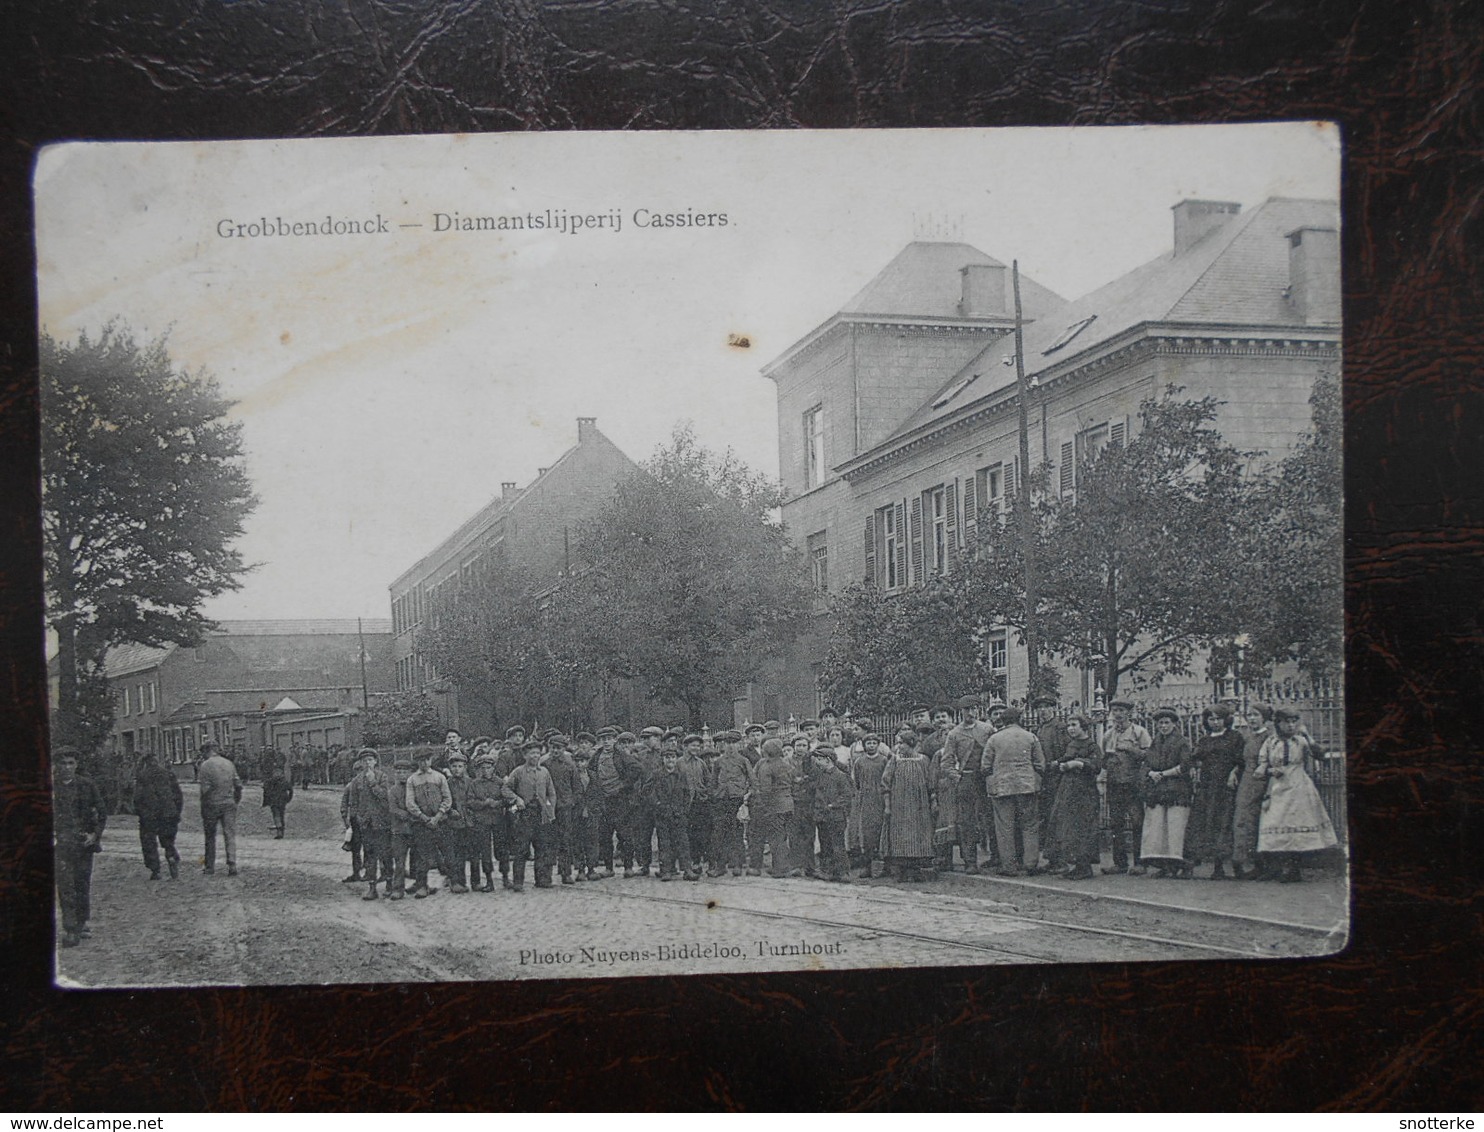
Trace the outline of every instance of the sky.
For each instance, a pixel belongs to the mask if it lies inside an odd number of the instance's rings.
[[[259,504],[239,545],[254,570],[205,610],[213,618],[389,617],[388,584],[496,495],[502,481],[526,484],[576,442],[576,417],[587,417],[636,461],[647,457],[686,421],[707,447],[733,449],[753,467],[777,475],[776,397],[760,368],[832,315],[915,237],[961,239],[1073,299],[1170,250],[1172,205],[1185,198],[1237,201],[1247,210],[1273,195],[1339,199],[1339,131],[1304,122],[1266,125],[975,130],[517,134],[187,143],[74,143],[46,148],[35,171],[40,329],[65,342],[118,318],[145,341],[167,333],[170,354],[184,369],[209,371],[232,399]],[[588,218],[580,230],[458,231],[449,219],[547,214]],[[252,225],[323,224],[327,219],[375,230],[357,234],[251,236]],[[649,216],[687,213],[726,217],[726,225],[648,227]]]

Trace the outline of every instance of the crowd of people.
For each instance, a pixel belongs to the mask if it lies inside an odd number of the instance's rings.
[[[1053,873],[1081,881],[1112,872],[1186,880],[1201,866],[1209,879],[1301,881],[1303,863],[1336,850],[1339,841],[1312,775],[1322,753],[1293,710],[1213,704],[1202,712],[1199,736],[1191,743],[1176,712],[1165,707],[1136,723],[1134,702],[1114,700],[1105,720],[1057,710],[1055,700],[1033,700],[1028,713],[994,700],[967,696],[951,707],[918,705],[887,740],[866,719],[844,720],[831,711],[786,729],[776,721],[711,734],[659,728],[531,735],[516,725],[500,741],[448,733],[444,743],[398,754],[387,767],[376,749],[361,748],[340,802],[353,883],[365,884],[365,900],[496,891],[524,892],[529,862],[535,888],[656,875],[662,881],[723,876],[815,877],[843,883],[893,874],[906,883],[957,869],[1017,876]],[[53,752],[56,867],[63,946],[74,946],[88,934],[90,876],[110,809],[97,785],[77,772],[78,751],[61,746]],[[134,797],[143,860],[152,880],[178,876],[177,834],[184,800],[176,775],[146,752],[135,773]],[[197,769],[206,874],[215,873],[220,833],[229,877],[237,874],[236,812],[244,791],[238,768],[209,740]],[[294,786],[292,768],[272,760],[264,769],[263,799],[279,839]],[[1111,843],[1111,865],[1101,866],[1104,833]]]
[[[517,725],[500,741],[449,734],[442,748],[422,747],[385,768],[376,750],[363,749],[341,803],[353,865],[348,881],[367,884],[366,899],[430,896],[435,868],[453,893],[496,890],[524,891],[528,859],[536,888],[654,874],[662,880],[723,876],[815,877],[844,883],[893,873],[906,883],[958,868],[1014,876],[1054,873],[1080,880],[1115,872],[1186,880],[1204,865],[1210,878],[1301,880],[1304,860],[1338,847],[1337,837],[1311,774],[1321,753],[1295,712],[1256,706],[1240,719],[1228,704],[1213,705],[1202,714],[1202,735],[1191,744],[1170,708],[1153,712],[1150,730],[1134,720],[1135,704],[1116,700],[1105,724],[1038,700],[1029,720],[1018,707],[967,696],[951,707],[918,705],[888,742],[865,721],[843,721],[831,711],[786,730],[775,721],[709,735],[648,726],[637,734],[611,727],[570,737],[554,729],[532,737]],[[1113,862],[1100,870],[1105,792]]]

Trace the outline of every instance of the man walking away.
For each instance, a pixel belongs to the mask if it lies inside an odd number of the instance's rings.
[[[173,772],[159,765],[155,753],[146,751],[142,756],[135,787],[135,806],[139,821],[139,836],[145,864],[152,880],[160,879],[161,858],[160,852],[163,848],[171,879],[178,879],[180,858],[175,843],[184,800],[178,780]]]
[[[217,826],[221,828],[228,868],[228,876],[236,876],[236,818],[242,792],[242,783],[232,762],[221,754],[219,745],[212,739],[201,744],[201,753],[205,756],[199,768],[200,804],[204,834],[204,875],[215,875]]]
[[[995,831],[1001,860],[1000,874],[1010,876],[1039,873],[1039,795],[1045,770],[1044,756],[1039,740],[1020,726],[1021,712],[1011,706],[1003,713],[1003,727],[990,738],[985,748],[982,762],[994,818]],[[1017,866],[1017,833],[1022,840],[1024,852],[1021,866]]]

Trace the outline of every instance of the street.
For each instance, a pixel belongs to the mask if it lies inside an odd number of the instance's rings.
[[[140,858],[134,817],[113,816],[93,873],[91,938],[58,954],[58,981],[65,986],[267,985],[670,975],[715,972],[1330,955],[1344,945],[1348,901],[1343,877],[1315,871],[1300,885],[1099,877],[1091,881],[951,875],[917,885],[878,880],[842,885],[813,879],[727,878],[661,883],[657,878],[613,879],[524,893],[439,893],[429,900],[362,901],[365,885],[343,883],[350,856],[340,848],[339,786],[300,790],[289,807],[287,838],[273,840],[256,784],[247,786],[239,813],[238,877],[202,875],[199,809],[193,784],[185,783],[180,880],[150,881]]]

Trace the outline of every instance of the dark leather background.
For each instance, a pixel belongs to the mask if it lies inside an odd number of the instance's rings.
[[[1481,943],[1481,534],[1484,197],[1480,87],[1484,8],[1466,3],[1208,2],[737,2],[477,3],[472,0],[239,0],[11,0],[0,14],[0,515],[0,766],[3,1109],[695,1107],[1479,1108],[1484,1057]],[[28,169],[38,146],[67,138],[208,138],[573,128],[934,126],[1259,120],[1332,117],[1344,124],[1351,759],[1356,918],[1351,950],[1330,961],[965,970],[347,989],[63,994],[49,988],[50,919],[35,442],[35,310]]]

